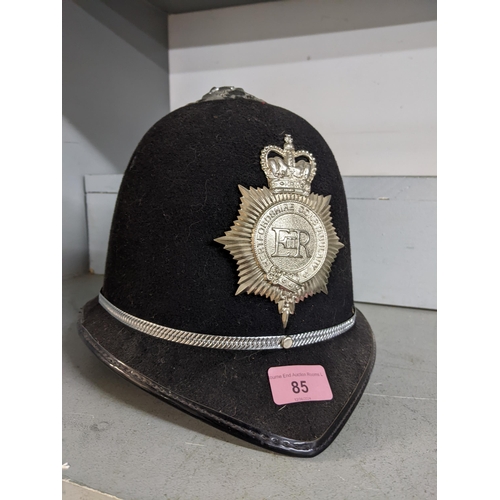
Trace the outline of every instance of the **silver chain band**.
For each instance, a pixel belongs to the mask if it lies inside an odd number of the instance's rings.
[[[221,100],[244,99],[258,101],[264,103],[264,101],[246,92],[241,88],[237,88],[233,86],[225,86],[221,87],[214,87],[206,94],[202,98],[195,102],[201,102],[208,101]]]
[[[136,317],[121,310],[106,299],[103,295],[99,293],[99,304],[113,317],[125,325],[141,332],[157,338],[192,346],[232,350],[259,350],[298,347],[331,339],[347,331],[355,324],[356,314],[343,323],[324,329],[287,336],[237,337],[203,334],[183,331],[156,324]]]

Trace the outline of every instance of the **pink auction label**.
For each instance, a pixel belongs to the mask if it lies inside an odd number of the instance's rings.
[[[325,370],[321,365],[296,365],[292,366],[272,367],[267,370],[274,402],[278,405],[310,401],[316,401],[331,400],[333,396]]]

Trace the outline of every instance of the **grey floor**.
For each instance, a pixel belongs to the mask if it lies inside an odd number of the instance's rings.
[[[102,280],[99,276],[88,275],[63,281],[63,461],[70,466],[62,472],[64,478],[125,500],[268,499],[424,499],[436,497],[436,312],[431,311],[364,304],[358,305],[372,325],[377,341],[377,362],[367,389],[354,413],[338,437],[327,450],[315,458],[301,459],[274,454],[234,438],[167,405],[121,378],[96,359],[77,336],[76,323],[79,308],[98,293]]]

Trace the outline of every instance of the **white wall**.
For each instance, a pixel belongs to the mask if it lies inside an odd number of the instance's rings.
[[[305,118],[319,130],[334,151],[343,175],[436,176],[436,24],[435,2],[424,0],[352,0],[348,2],[321,0],[293,0],[169,16],[170,89],[171,105],[174,109],[198,99],[213,86],[235,85],[271,103],[290,109]]]
[[[88,247],[84,184],[84,174],[114,174],[123,172],[135,147],[151,125],[169,111],[167,15],[139,0],[63,0],[63,230],[63,276],[88,272]]]

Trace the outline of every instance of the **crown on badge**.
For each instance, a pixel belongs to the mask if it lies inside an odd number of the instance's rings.
[[[316,172],[316,162],[314,156],[308,152],[303,150],[295,151],[292,136],[287,134],[285,137],[285,143],[283,149],[276,146],[268,146],[263,149],[261,153],[261,166],[267,177],[269,186],[272,192],[277,193],[294,193],[306,196],[310,195],[311,184]],[[275,156],[269,157],[269,153],[275,153]]]

